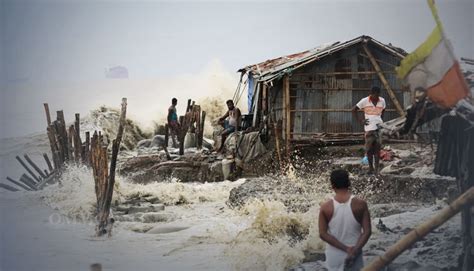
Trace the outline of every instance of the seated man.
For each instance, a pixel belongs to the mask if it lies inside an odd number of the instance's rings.
[[[220,118],[219,119],[219,124],[221,124],[224,128],[224,129],[221,134],[221,144],[219,149],[218,152],[222,152],[224,145],[226,139],[228,135],[234,132],[239,130],[242,116],[240,111],[236,106],[235,108],[233,101],[229,99],[226,103],[228,108],[228,110],[225,115]]]

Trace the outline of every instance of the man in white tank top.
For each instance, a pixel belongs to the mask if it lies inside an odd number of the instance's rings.
[[[367,242],[371,234],[371,225],[370,216],[367,204],[364,200],[354,197],[349,190],[350,183],[347,171],[339,169],[332,172],[330,177],[332,187],[335,192],[335,196],[333,198],[321,205],[319,216],[319,230],[320,238],[327,243],[325,254],[326,256],[326,266],[329,271],[360,270],[363,266],[362,249]]]

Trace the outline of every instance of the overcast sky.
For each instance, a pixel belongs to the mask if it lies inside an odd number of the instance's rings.
[[[0,0],[1,39],[0,54],[0,71],[3,124],[5,120],[5,113],[18,114],[13,110],[29,98],[36,111],[23,114],[41,113],[42,94],[46,97],[60,95],[51,86],[59,82],[64,86],[72,86],[104,79],[104,69],[118,64],[128,68],[130,80],[147,80],[151,78],[166,78],[200,73],[211,63],[218,62],[221,69],[233,74],[241,67],[268,59],[312,48],[325,43],[348,40],[361,35],[368,35],[384,43],[391,43],[408,51],[415,49],[429,34],[435,24],[425,0],[338,1],[334,0],[321,1],[216,1],[212,2],[194,1],[163,2],[155,1],[74,1],[68,0],[46,1]],[[453,44],[457,55],[474,58],[474,0],[438,0],[439,12],[447,33]],[[28,88],[19,95],[18,90],[21,84],[35,85],[34,89]],[[61,87],[62,95],[73,88]],[[168,100],[168,94],[162,98]],[[174,94],[180,90],[173,89]]]
[[[3,68],[1,77],[9,82],[21,80],[87,80],[103,78],[105,68],[112,65],[122,65],[127,67],[132,78],[152,77],[197,72],[212,59],[219,59],[228,70],[235,71],[242,66],[274,57],[311,48],[323,43],[347,40],[365,34],[386,43],[390,42],[409,51],[414,49],[430,32],[435,25],[425,0],[337,1],[333,0],[319,1],[276,2],[272,1],[213,2],[103,1],[38,1],[4,0],[1,9]],[[457,55],[470,57],[474,56],[473,48],[474,30],[474,1],[447,1],[437,1],[448,37],[452,39]]]

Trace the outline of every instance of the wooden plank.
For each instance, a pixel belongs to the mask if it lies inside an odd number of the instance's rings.
[[[74,154],[75,162],[77,163],[81,162],[82,148],[82,141],[80,135],[80,114],[78,113],[75,114],[75,118],[74,131],[75,131],[73,141],[74,139]]]
[[[66,124],[65,121],[64,114],[62,110],[58,110],[60,111],[57,111],[57,121],[56,130],[57,128],[58,141],[60,146],[59,151],[60,149],[61,165],[66,161],[70,161],[69,160],[68,137]]]
[[[92,136],[91,143],[91,159],[90,163],[93,170],[94,181],[95,187],[95,191],[97,203],[96,208],[97,208],[96,212],[98,213],[100,208],[102,205],[102,200],[106,184],[108,177],[108,163],[107,148],[102,145],[101,135],[100,137],[96,130]]]
[[[188,100],[187,102],[186,113],[190,111],[191,109],[191,101],[193,100],[189,99]]]
[[[268,107],[268,86],[266,84],[262,83],[263,87],[262,85],[262,111],[264,115],[267,115]]]
[[[46,163],[50,172],[52,172],[54,170],[51,163],[49,158],[47,154],[45,153],[43,153],[43,156]]]
[[[194,119],[196,126],[195,132],[196,146],[198,150],[202,149],[202,141],[199,141],[199,135],[200,137],[202,127],[201,126],[201,109],[200,105],[196,105],[194,111]]]
[[[40,182],[40,180],[34,173],[19,156],[16,156],[16,159],[27,171],[37,182]]]
[[[398,66],[398,65],[384,61],[375,58],[375,60],[379,63],[381,63],[394,67],[394,68]],[[369,58],[368,55],[367,55],[360,53],[359,55],[366,58]],[[396,74],[396,72],[394,71],[389,72],[383,71],[383,73],[387,73]]]
[[[203,142],[203,137],[205,125],[206,113],[206,111],[202,111],[201,122],[201,126],[200,133],[198,139],[198,141],[200,145],[201,147]]]
[[[27,154],[24,154],[24,157],[27,162],[34,168],[32,169],[35,169],[42,178],[45,178],[46,176],[42,170],[33,162]]]
[[[6,184],[2,183],[0,183],[0,188],[2,188],[12,192],[16,192],[20,190],[16,188]]]
[[[253,112],[252,110],[253,116],[252,123],[252,127],[256,127],[257,126],[257,122],[259,111],[259,104],[261,85],[263,83],[256,83],[255,86],[254,90],[253,107]]]
[[[382,72],[380,67],[369,49],[366,43],[362,44],[364,50],[368,56],[373,66],[377,72],[377,74],[385,88],[386,88],[387,92],[389,95],[398,112],[401,116],[405,116],[405,113],[388,82]]]
[[[45,111],[47,122],[47,126],[50,126],[51,124],[51,119],[49,107],[48,103],[44,103],[44,105],[43,103]]]
[[[58,150],[55,133],[54,126],[50,125],[47,128],[47,134],[50,144],[50,145],[52,156],[54,167],[55,169],[59,169],[60,165],[59,163]]]
[[[68,133],[68,145],[67,143],[68,156],[71,162],[72,162],[74,154],[73,145],[73,140],[75,132],[74,125],[70,125]]]
[[[19,182],[18,182],[7,176],[6,179],[12,183],[24,189],[24,190],[31,191],[32,191],[32,189],[25,185]]]
[[[86,138],[85,137],[85,142],[83,148],[82,160],[84,164],[89,165],[90,165],[90,133],[88,130],[85,134]]]
[[[183,121],[180,128],[181,128],[179,134],[179,142],[180,144],[179,149],[179,153],[180,155],[184,155],[184,140],[187,133],[191,124],[192,116],[192,112],[187,112],[185,116],[183,117]]]

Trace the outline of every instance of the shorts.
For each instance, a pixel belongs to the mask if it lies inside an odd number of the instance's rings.
[[[168,124],[168,126],[171,132],[177,133],[179,130],[179,123],[177,121],[173,120],[171,120]]]
[[[235,132],[237,130],[235,126],[233,126],[229,125],[229,121],[227,120],[225,120],[224,125],[224,129],[223,133],[229,134]]]
[[[378,130],[374,130],[370,131],[367,131],[365,134],[365,143],[366,151],[370,151],[375,145],[381,145],[381,140]]]
[[[228,127],[224,129],[223,133],[229,134],[234,132],[236,131],[236,127],[232,126],[228,126]]]

